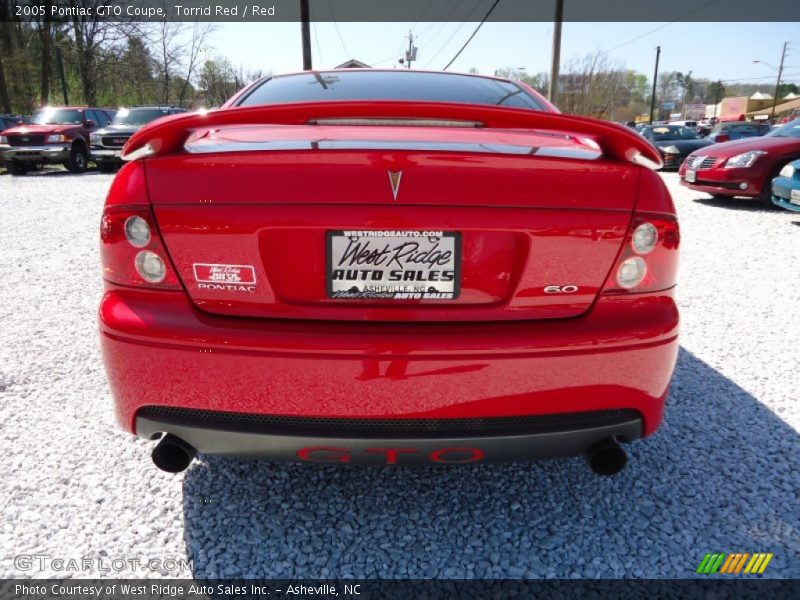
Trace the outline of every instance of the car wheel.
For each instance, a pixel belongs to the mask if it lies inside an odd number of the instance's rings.
[[[7,169],[10,175],[23,175],[27,173],[28,169],[26,165],[17,161],[12,161],[7,164]]]
[[[107,161],[102,161],[97,163],[97,166],[100,172],[105,173],[114,173],[116,170],[116,166],[113,162]]]
[[[80,146],[76,144],[72,146],[69,159],[63,165],[72,173],[81,173],[86,170],[87,162],[87,158],[86,151]]]

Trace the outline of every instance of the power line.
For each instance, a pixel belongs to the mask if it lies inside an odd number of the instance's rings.
[[[718,1],[716,0],[710,0],[710,1],[672,21],[666,23],[618,45],[604,52],[610,53],[629,44],[639,40],[653,33],[662,29],[704,9]]]
[[[317,50],[320,65],[322,65],[324,61],[322,56],[317,34],[318,26],[318,22],[313,22],[313,28],[314,38]]]
[[[741,78],[723,79],[716,80],[714,81],[729,82],[745,82],[759,80],[770,79],[774,79],[775,75],[766,75],[768,76],[750,77]],[[796,77],[800,76],[800,72],[794,73],[787,73],[783,72],[783,77]]]
[[[444,4],[440,5],[440,9],[434,18],[426,28],[421,32],[417,34],[418,39],[423,36],[436,25],[440,25],[439,31],[441,31],[443,25],[447,23],[448,19],[442,18],[454,0],[449,0]],[[450,11],[449,17],[453,15],[458,7],[458,1]],[[428,5],[431,6],[433,2]]]
[[[424,18],[428,12],[434,4],[433,2],[428,2],[425,7],[421,15],[419,16],[417,21],[411,26],[410,30],[412,33],[414,29],[419,23],[423,22]]]
[[[467,16],[467,21],[462,21],[456,29],[450,36],[447,40],[425,65],[425,68],[427,68],[443,50],[447,47],[452,40],[464,26],[468,21],[468,20],[477,9],[479,5],[484,1],[482,0],[478,0],[473,6]]]
[[[463,21],[450,36],[447,40],[433,56],[429,60],[425,66],[426,69],[447,46],[450,42],[455,36],[463,27],[467,23]]]
[[[498,4],[500,0],[495,0],[493,4],[489,10],[473,32],[461,48],[451,60],[442,70],[447,70],[458,57],[471,41],[491,14],[495,8]]]
[[[326,0],[331,13],[332,20],[343,49],[347,59],[354,57],[349,53],[339,29],[330,0]]]

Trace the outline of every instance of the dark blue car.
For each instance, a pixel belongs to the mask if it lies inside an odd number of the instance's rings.
[[[727,122],[717,123],[705,139],[716,143],[720,142],[724,142],[753,137],[763,136],[771,131],[771,126],[767,123],[761,123],[742,121]]]

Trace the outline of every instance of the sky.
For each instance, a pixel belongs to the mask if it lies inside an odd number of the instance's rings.
[[[782,81],[800,84],[800,23],[636,23],[564,23],[562,31],[562,73],[569,60],[598,50],[607,51],[609,60],[652,77],[656,46],[661,45],[660,71],[692,71],[694,77],[772,84],[776,78],[783,42],[790,42]],[[418,61],[413,68],[442,69],[453,57],[475,29],[478,23],[382,23],[320,22],[311,24],[311,41],[314,68],[332,68],[351,57],[377,67],[394,68],[408,43],[409,30],[413,33],[418,51]],[[553,23],[490,23],[485,24],[451,67],[451,71],[466,71],[474,67],[482,74],[493,74],[496,68],[506,67],[523,68],[530,73],[549,71]],[[250,69],[278,73],[302,70],[300,27],[299,23],[218,23],[212,37],[213,50]]]

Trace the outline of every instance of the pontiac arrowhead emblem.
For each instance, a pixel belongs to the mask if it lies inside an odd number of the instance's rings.
[[[388,170],[388,174],[394,200],[396,202],[399,189],[400,182],[402,175],[402,171],[394,172]]]

